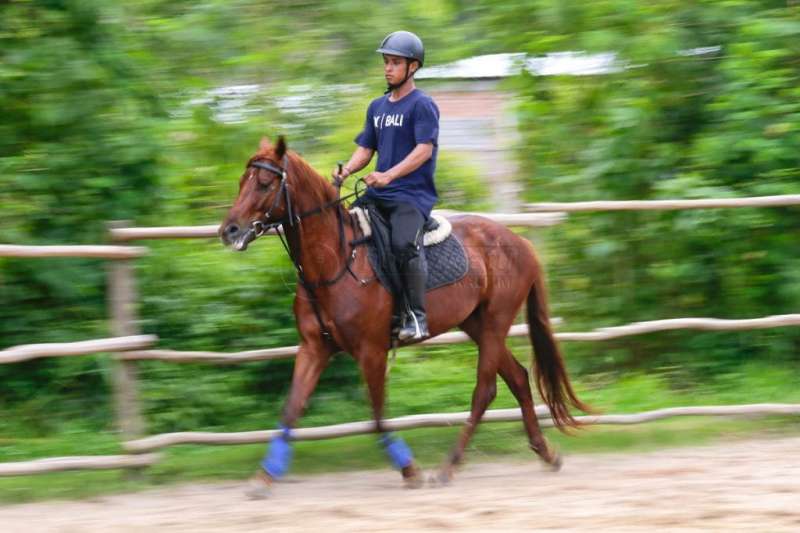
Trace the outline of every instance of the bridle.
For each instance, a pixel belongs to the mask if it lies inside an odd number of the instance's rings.
[[[266,170],[274,174],[280,179],[279,187],[274,199],[262,218],[252,221],[248,230],[252,235],[252,241],[274,228],[294,266],[301,284],[309,295],[314,312],[322,330],[323,335],[330,339],[333,339],[324,324],[317,305],[316,289],[335,285],[347,272],[363,286],[375,278],[365,279],[359,278],[351,268],[357,254],[357,246],[366,242],[364,238],[349,242],[351,250],[348,254],[341,204],[344,200],[361,195],[358,185],[363,183],[363,179],[357,179],[354,193],[341,197],[341,182],[336,182],[336,199],[296,215],[291,199],[287,170],[289,161],[288,156],[284,155],[281,167],[267,161],[251,161],[247,166]],[[321,213],[326,209],[335,205],[341,253],[347,257],[344,266],[332,278],[313,281],[307,280],[301,264],[300,252],[303,246],[298,246],[297,256],[293,254],[285,235],[285,226],[293,227],[301,225],[302,219]],[[282,199],[285,206],[284,216],[278,220],[272,221],[273,211],[280,205]],[[296,238],[300,242],[301,232],[297,231]]]
[[[294,225],[294,218],[289,194],[286,168],[288,165],[288,157],[284,156],[283,163],[283,167],[278,167],[267,161],[253,161],[248,166],[267,170],[275,174],[280,178],[279,189],[270,207],[265,213],[263,217],[265,221],[270,221],[273,210],[279,205],[280,197],[284,195],[286,208],[286,219],[290,225]],[[283,220],[273,223],[265,223],[258,219],[252,221],[250,229],[254,234],[254,238],[260,237],[273,227],[276,228],[283,224]]]
[[[287,223],[292,228],[295,224],[299,224],[302,219],[322,212],[329,207],[339,204],[350,198],[361,196],[359,186],[364,184],[363,179],[359,178],[356,182],[355,191],[343,197],[340,196],[341,188],[341,182],[336,182],[337,197],[336,199],[296,215],[294,213],[294,209],[289,192],[288,175],[287,171],[289,159],[285,154],[280,167],[268,161],[251,161],[247,167],[254,167],[263,169],[273,173],[280,179],[278,191],[274,198],[272,203],[261,219],[256,219],[251,222],[249,231],[253,232],[255,238],[262,236],[271,229],[277,229]],[[272,213],[279,204],[282,196],[286,207],[285,215],[279,220],[271,221]],[[337,208],[337,216],[342,227],[344,223]]]

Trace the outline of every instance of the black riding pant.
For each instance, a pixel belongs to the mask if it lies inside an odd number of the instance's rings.
[[[392,252],[400,267],[412,259],[419,256],[423,245],[422,239],[424,225],[427,219],[416,207],[409,203],[375,199],[375,205],[390,224],[390,241]]]

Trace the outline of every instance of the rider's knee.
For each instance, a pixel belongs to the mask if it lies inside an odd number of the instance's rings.
[[[420,253],[419,246],[413,242],[393,244],[393,253],[397,259],[402,264],[404,264],[410,260],[419,257]]]

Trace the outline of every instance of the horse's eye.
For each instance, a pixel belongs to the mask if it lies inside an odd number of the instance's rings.
[[[259,190],[265,192],[267,192],[272,189],[273,186],[275,182],[275,180],[273,179],[265,182],[260,179],[257,180],[257,185]]]

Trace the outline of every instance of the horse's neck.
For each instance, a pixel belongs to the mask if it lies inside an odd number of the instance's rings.
[[[292,255],[302,268],[304,278],[312,283],[332,278],[345,266],[346,256],[347,229],[345,226],[345,251],[343,251],[339,233],[339,222],[336,211],[342,208],[335,204],[327,207],[316,213],[308,215],[292,226],[284,226]],[[310,200],[307,195],[302,197],[301,189],[310,189],[300,184],[293,192],[297,216],[323,206],[318,199]],[[305,176],[305,180],[324,180],[315,173],[310,176]],[[321,203],[326,203],[335,199],[333,195],[327,196]],[[341,213],[341,217],[347,217],[346,213]]]
[[[302,269],[302,274],[307,281],[313,283],[331,279],[345,266],[348,234],[346,226],[343,237],[345,245],[344,250],[340,241],[339,226],[335,211],[338,207],[332,206],[320,213],[312,215],[291,227],[285,228],[292,256]]]

